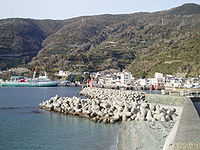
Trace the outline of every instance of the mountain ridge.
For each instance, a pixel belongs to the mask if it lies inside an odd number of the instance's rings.
[[[0,20],[0,68],[5,69],[21,65],[32,68],[37,65],[49,72],[54,72],[60,69],[75,71],[100,71],[106,69],[126,69],[130,71],[137,77],[143,77],[152,75],[155,71],[162,71],[166,74],[170,73],[174,74],[178,72],[184,72],[191,76],[195,76],[195,71],[198,75],[200,66],[196,58],[199,54],[199,46],[198,42],[199,34],[199,27],[200,5],[194,4],[184,4],[184,5],[165,11],[161,11],[152,13],[144,12],[131,14],[111,15],[110,14],[90,16],[85,16],[64,20],[45,20],[23,19],[19,18],[15,19],[6,19]],[[189,53],[185,49],[189,48],[191,52],[190,59],[182,59],[183,56]],[[174,57],[174,52],[182,54]],[[171,54],[171,58],[163,57],[168,55]],[[184,39],[187,45],[183,43]]]

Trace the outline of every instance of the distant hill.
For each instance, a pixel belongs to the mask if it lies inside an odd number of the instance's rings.
[[[17,66],[21,64],[25,64],[31,61],[32,58],[38,54],[38,53],[42,48],[42,44],[43,40],[63,27],[63,22],[65,21],[44,20],[38,20],[26,19],[17,18],[13,19],[6,19],[0,20],[0,67],[1,69],[5,69]]]
[[[185,4],[181,6],[174,8],[168,11],[168,14],[175,15],[189,15],[196,14],[200,14],[200,5],[199,5],[192,3],[188,3],[186,4]]]
[[[54,72],[60,69],[79,71],[99,71],[112,68],[117,69],[126,69],[132,72],[135,77],[143,77],[152,75],[155,72],[162,72],[166,74],[175,74],[178,72],[187,73],[188,76],[195,76],[200,73],[200,26],[200,5],[194,4],[183,4],[185,5],[165,11],[150,13],[139,13],[119,15],[110,15],[86,16],[63,20],[48,20],[18,19],[8,19],[0,20],[0,67],[3,69],[14,67],[20,65],[24,65],[30,69],[37,64],[42,68],[49,72]]]

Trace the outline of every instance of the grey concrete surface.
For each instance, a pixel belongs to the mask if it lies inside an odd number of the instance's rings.
[[[174,126],[174,122],[157,122],[159,121],[152,123],[154,122],[142,121],[134,121],[130,122],[122,122],[120,131],[119,136],[118,150],[162,150],[166,139],[169,133],[173,127]]]
[[[160,104],[180,106],[184,105],[184,103],[186,99],[186,97],[180,96],[165,95],[157,94],[147,94],[146,93],[145,98],[149,103],[155,103]]]
[[[174,150],[200,150],[200,119],[196,109],[195,108],[190,98],[187,98],[185,102],[183,110],[181,116],[179,124],[177,130],[174,142],[173,147]]]

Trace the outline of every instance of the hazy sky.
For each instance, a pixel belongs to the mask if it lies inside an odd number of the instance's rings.
[[[88,15],[107,14],[119,14],[139,12],[152,12],[156,11],[169,9],[174,7],[179,6],[185,3],[195,3],[200,4],[200,0],[0,0],[0,19],[5,18],[10,18],[17,17],[24,18],[47,19],[65,19],[80,16]]]

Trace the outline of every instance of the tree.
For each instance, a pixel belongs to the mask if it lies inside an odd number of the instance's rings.
[[[78,74],[77,76],[76,74],[73,80],[73,81],[77,81],[82,82],[84,78],[83,76]]]
[[[71,74],[67,76],[67,80],[71,82],[75,81],[74,80],[75,75],[73,74]]]
[[[85,82],[89,79],[90,75],[89,73],[86,73],[84,77],[84,82]]]

